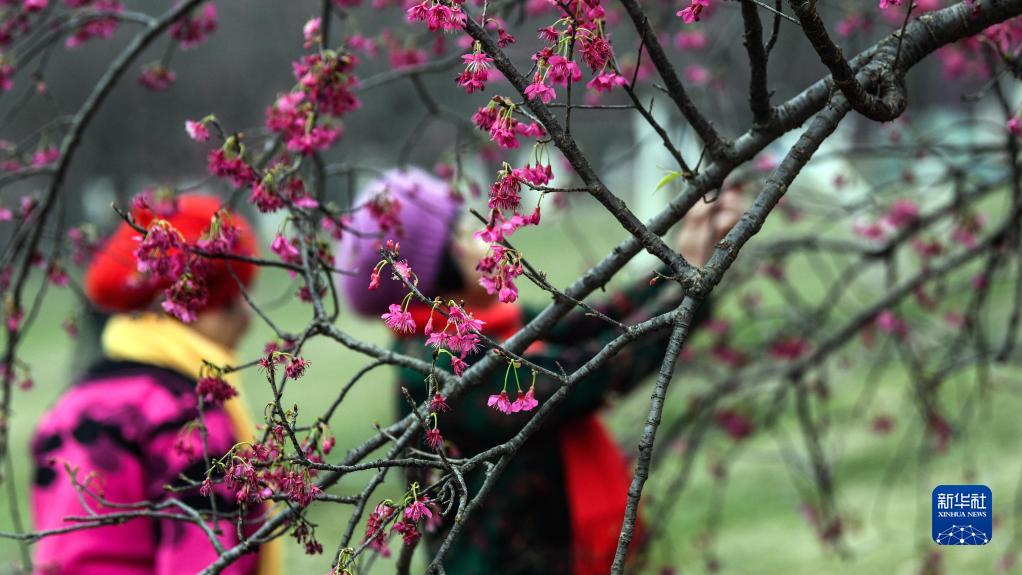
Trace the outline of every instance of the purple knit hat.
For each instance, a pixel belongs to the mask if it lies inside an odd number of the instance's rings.
[[[445,252],[449,247],[451,229],[460,213],[461,199],[454,194],[447,183],[416,167],[390,170],[369,184],[358,194],[354,206],[361,206],[379,194],[385,193],[400,203],[395,218],[401,223],[398,228],[380,236],[380,225],[367,209],[359,209],[355,212],[349,226],[363,237],[359,237],[354,233],[345,234],[339,245],[337,261],[339,269],[357,272],[341,277],[341,286],[351,308],[358,314],[371,317],[386,312],[389,304],[398,303],[407,292],[407,288],[399,281],[393,280],[389,269],[382,274],[378,288],[372,291],[368,289],[373,268],[380,260],[380,248],[388,240],[400,241],[400,256],[407,260],[419,280],[418,288],[428,295],[435,295],[436,285]]]

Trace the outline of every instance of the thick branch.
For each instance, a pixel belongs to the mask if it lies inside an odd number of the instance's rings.
[[[744,43],[748,54],[750,70],[749,99],[750,108],[754,117],[754,124],[761,126],[769,123],[772,112],[770,105],[770,96],[767,85],[768,67],[768,56],[762,39],[763,29],[756,4],[750,0],[742,0],[742,13],[744,25]]]
[[[804,33],[817,52],[822,62],[831,71],[833,83],[849,101],[855,110],[870,119],[882,122],[893,120],[903,113],[907,105],[902,73],[896,69],[885,70],[880,73],[879,85],[880,95],[875,95],[867,91],[865,86],[859,82],[854,71],[840,49],[831,39],[822,20],[815,9],[815,2],[800,0],[790,0],[789,3],[801,23]]]

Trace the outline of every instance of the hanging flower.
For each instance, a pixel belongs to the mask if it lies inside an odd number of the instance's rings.
[[[300,251],[291,241],[278,232],[271,244],[271,251],[278,255],[282,261],[294,264],[300,264],[302,260]]]
[[[238,391],[220,377],[205,376],[199,379],[196,385],[196,394],[203,399],[203,402],[208,405],[215,406],[222,404],[225,401],[238,395]]]
[[[191,139],[198,142],[204,142],[208,140],[210,136],[209,131],[204,122],[198,122],[189,120],[185,122],[185,129]]]
[[[569,60],[559,55],[553,55],[546,61],[549,67],[548,78],[552,83],[557,85],[566,86],[570,80],[572,83],[581,81],[582,76],[581,71],[578,66],[573,60]]]
[[[198,310],[205,306],[208,294],[206,286],[190,273],[185,273],[165,291],[165,299],[161,305],[164,311],[185,323],[190,323],[196,320]]]
[[[463,26],[467,17],[458,5],[449,6],[441,2],[434,2],[430,0],[425,0],[421,3],[414,5],[406,11],[408,22],[426,22],[428,28],[431,32],[457,30]]]
[[[308,49],[322,40],[321,31],[321,18],[317,17],[311,19],[303,26],[304,48]]]
[[[414,545],[420,538],[421,534],[415,524],[409,521],[400,521],[396,522],[392,531],[402,534],[402,543],[407,546]]]
[[[470,94],[476,91],[482,91],[485,87],[485,83],[489,78],[489,70],[492,59],[485,54],[481,52],[477,42],[475,52],[463,55],[462,59],[465,63],[465,69],[456,79],[457,84],[466,89],[466,92]]]
[[[172,278],[178,275],[185,267],[184,241],[180,234],[166,220],[154,220],[139,245],[133,253],[138,271],[144,274],[151,274],[157,278]]]
[[[538,98],[545,104],[553,100],[556,96],[554,89],[545,83],[540,75],[536,74],[533,79],[533,83],[526,87],[524,91],[526,97],[532,100]]]
[[[395,304],[390,304],[388,312],[381,315],[387,327],[399,334],[410,334],[416,332],[416,324],[410,312],[403,310],[401,305]]]
[[[377,505],[373,511],[367,518],[365,535],[363,541],[369,541],[369,548],[374,550],[385,558],[390,556],[390,552],[386,539],[385,526],[387,521],[395,511],[394,506],[388,501],[384,501]]]
[[[511,412],[527,412],[537,407],[539,404],[535,397],[535,386],[533,385],[523,394],[520,390],[517,399],[511,404]]]
[[[686,24],[691,24],[700,20],[700,16],[703,10],[709,6],[709,0],[690,0],[690,5],[682,10],[677,12],[676,16],[681,17]]]
[[[579,32],[585,30],[589,33],[581,35],[581,54],[583,59],[593,72],[603,69],[614,55],[610,44],[604,37],[584,28],[580,28]]]
[[[487,406],[493,408],[502,413],[508,414],[512,413],[512,404],[509,399],[506,391],[503,391],[499,394],[495,395],[491,395],[488,397]]]
[[[435,393],[430,402],[429,408],[431,412],[438,413],[443,413],[449,411],[450,409],[449,405],[446,402],[444,398],[439,392]]]
[[[413,521],[417,521],[423,517],[430,518],[432,517],[432,513],[428,506],[430,499],[423,497],[414,501],[407,506],[404,511],[404,518]]]
[[[159,63],[155,63],[144,67],[138,79],[139,84],[148,89],[154,91],[162,91],[167,89],[176,79],[176,75],[173,71]]]
[[[444,440],[438,428],[433,428],[426,431],[425,441],[432,449],[437,450],[443,445]]]
[[[451,365],[454,372],[456,376],[461,376],[464,372],[469,366],[462,358],[455,356],[451,356]]]
[[[594,77],[587,83],[587,87],[598,92],[610,92],[615,86],[624,86],[628,85],[628,80],[619,74],[612,72],[603,72]]]
[[[310,363],[309,361],[299,357],[292,357],[285,369],[286,376],[291,379],[295,379],[296,380],[300,378],[304,375],[306,369]]]

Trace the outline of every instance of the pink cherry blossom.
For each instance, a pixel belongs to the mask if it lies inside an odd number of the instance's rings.
[[[65,41],[65,47],[70,48],[75,48],[94,38],[110,39],[121,23],[117,17],[100,17],[87,21],[78,27]],[[123,5],[117,0],[94,0],[87,6],[97,12],[119,13],[123,11]],[[71,6],[71,2],[66,2]]]
[[[524,89],[525,96],[531,100],[538,98],[545,104],[553,100],[556,96],[554,89],[545,83],[538,74],[534,78],[534,82]]]
[[[434,2],[430,0],[425,0],[419,4],[414,5],[406,11],[408,22],[416,22],[421,21],[426,22],[428,29],[433,32],[442,31],[459,30],[467,18],[458,5],[449,6],[441,2]]]
[[[562,86],[566,86],[569,81],[573,83],[581,81],[582,75],[577,63],[572,60],[569,60],[559,55],[555,55],[550,57],[547,61],[549,68],[548,79],[551,83]]]
[[[27,13],[31,13],[38,12],[44,10],[48,5],[48,0],[23,0],[23,7]]]
[[[185,129],[191,139],[198,142],[203,142],[208,141],[210,135],[209,131],[204,122],[198,122],[189,120],[185,122]]]
[[[628,85],[628,80],[624,77],[614,72],[603,72],[594,77],[587,85],[588,88],[596,90],[598,92],[609,92],[615,87]]]
[[[61,157],[59,148],[53,147],[47,147],[36,151],[33,155],[32,160],[32,165],[36,167],[42,167],[51,164]]]
[[[292,242],[283,235],[278,233],[271,244],[271,250],[281,258],[285,262],[296,264],[300,264],[302,260],[300,251]]]
[[[403,310],[399,304],[391,304],[388,309],[389,311],[381,315],[387,327],[400,334],[409,334],[416,332],[416,324],[411,313]]]
[[[428,506],[429,499],[424,497],[410,503],[405,509],[403,514],[405,518],[411,521],[417,521],[423,517],[428,518],[432,517],[432,513]]]
[[[148,89],[154,91],[162,91],[167,89],[176,79],[176,74],[171,70],[158,63],[145,67],[138,79],[139,84]]]
[[[425,441],[432,449],[437,450],[443,445],[444,441],[441,433],[438,428],[433,428],[426,431]]]
[[[676,16],[681,17],[686,24],[691,24],[700,20],[701,14],[709,5],[709,0],[690,0],[690,5],[676,13]]]
[[[911,200],[904,199],[894,200],[887,213],[882,218],[883,223],[893,229],[899,229],[914,223],[919,214],[918,204]]]
[[[431,399],[429,408],[431,412],[440,413],[448,412],[450,409],[449,405],[446,402],[444,397],[439,393],[435,393]]]
[[[320,41],[321,23],[321,18],[317,17],[309,20],[303,27],[303,32],[304,42],[303,47],[307,49],[311,47]]]
[[[527,412],[537,407],[539,403],[535,398],[535,390],[533,385],[526,393],[519,392],[518,396],[511,406],[511,412]]]
[[[205,42],[206,38],[218,28],[218,14],[216,5],[208,1],[202,8],[186,15],[173,24],[170,34],[172,38],[178,42],[183,50],[188,50],[198,46]]]
[[[874,323],[879,331],[902,338],[906,337],[908,333],[908,327],[906,323],[890,310],[883,310],[874,318]]]
[[[508,414],[512,413],[512,407],[506,391],[502,391],[500,394],[488,396],[487,406],[492,407],[502,413]]]
[[[204,403],[209,406],[216,406],[221,404],[227,400],[238,395],[238,391],[220,377],[216,377],[207,376],[199,379],[196,385],[195,393],[202,398]]]

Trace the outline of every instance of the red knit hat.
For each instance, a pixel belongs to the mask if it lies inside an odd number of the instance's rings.
[[[139,272],[135,251],[139,246],[141,234],[125,222],[121,224],[104,245],[95,255],[86,271],[85,292],[96,307],[108,312],[127,312],[145,310],[171,285],[168,280],[156,281]],[[222,207],[219,199],[209,195],[189,194],[177,197],[170,209],[165,213],[155,214],[149,206],[137,206],[132,209],[132,216],[137,226],[147,228],[154,219],[161,219],[170,223],[189,245],[194,245],[210,229],[212,218]],[[257,266],[248,263],[215,258],[209,260],[202,278],[205,282],[208,292],[205,309],[221,308],[231,304],[240,294],[240,290],[232,274],[231,269],[243,285],[250,286],[256,274]],[[257,255],[257,238],[248,222],[239,214],[229,212],[230,224],[237,230],[238,242],[234,255],[253,256]]]

